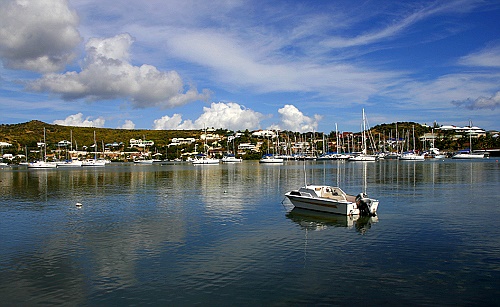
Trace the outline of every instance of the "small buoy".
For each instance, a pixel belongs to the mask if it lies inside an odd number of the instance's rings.
[[[78,202],[77,204],[76,202],[76,207],[82,207],[83,205],[82,204]]]
[[[224,189],[224,193],[227,193],[226,189],[225,191]]]

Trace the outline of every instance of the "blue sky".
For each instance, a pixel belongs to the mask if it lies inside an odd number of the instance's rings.
[[[10,124],[36,120],[65,125],[136,129],[186,129],[212,127],[237,130],[274,129],[301,131],[333,131],[337,122],[340,131],[360,131],[361,113],[365,108],[370,126],[399,121],[413,121],[418,123],[466,126],[471,119],[475,125],[488,130],[500,128],[500,2],[466,0],[448,1],[209,1],[51,0],[0,0],[0,123]]]

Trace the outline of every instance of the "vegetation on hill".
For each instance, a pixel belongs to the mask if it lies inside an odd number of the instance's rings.
[[[94,131],[96,136],[96,142],[100,152],[103,144],[124,143],[119,150],[126,151],[133,151],[138,150],[128,148],[130,139],[154,140],[154,146],[147,149],[152,152],[167,153],[167,159],[177,158],[182,153],[192,152],[196,150],[203,151],[204,145],[200,138],[202,130],[133,130],[102,128],[65,126],[50,124],[35,120],[19,124],[0,124],[0,141],[12,144],[13,145],[2,149],[4,153],[23,154],[27,150],[37,152],[37,142],[43,141],[45,128],[47,150],[56,150],[58,142],[72,139],[73,149],[81,150],[84,146],[93,151],[90,146],[94,144]],[[388,124],[381,124],[370,129],[375,141],[396,138],[396,128],[399,139],[408,139],[411,145],[414,129],[416,150],[422,150],[430,147],[429,141],[424,145],[419,138],[438,127],[436,123],[434,127],[425,126],[412,122],[399,122]],[[288,141],[292,142],[301,140],[310,144],[315,143],[314,147],[319,150],[323,147],[323,139],[329,142],[330,146],[336,139],[334,131],[325,134],[323,138],[323,133],[301,133],[289,131],[280,131],[281,142]],[[454,132],[434,130],[436,137],[434,146],[446,151],[453,151],[470,147],[468,137],[457,138]],[[253,137],[250,131],[246,130],[234,141],[234,148],[243,143],[256,144],[261,141],[261,152],[273,151],[276,145],[270,144],[273,148],[268,147],[268,143]],[[485,149],[500,148],[500,139],[494,135],[488,134],[472,141],[474,149]],[[197,140],[196,144],[185,144],[168,148],[173,138],[193,138]],[[245,156],[246,159],[259,159],[262,153],[249,151]],[[219,147],[219,154],[227,150],[227,142],[223,140],[214,147]],[[218,129],[214,133],[224,137],[234,132],[223,129]],[[360,142],[360,132],[356,132],[350,142]]]
[[[107,143],[119,142],[128,143],[130,139],[134,139],[153,140],[158,147],[163,147],[169,143],[172,138],[179,137],[190,137],[199,138],[200,134],[200,130],[133,130],[102,128],[65,126],[50,124],[35,120],[26,123],[5,125],[5,124],[0,125],[0,141],[11,143],[17,150],[23,151],[25,146],[30,147],[37,147],[37,142],[43,141],[44,127],[46,135],[46,143],[50,146],[56,146],[59,141],[65,140],[69,141],[72,134],[73,144],[77,144],[80,149],[83,146],[91,146],[94,142],[94,131],[96,135],[96,142],[100,145],[102,142]]]

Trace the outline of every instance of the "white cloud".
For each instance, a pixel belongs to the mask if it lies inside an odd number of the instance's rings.
[[[195,121],[195,125],[199,127],[203,126],[219,128],[225,128],[233,130],[237,130],[254,129],[258,127],[263,116],[261,113],[246,108],[236,103],[231,102],[225,103],[221,102],[217,103],[213,102],[209,108],[205,107],[203,109],[203,114]]]
[[[163,116],[162,118],[155,120],[153,129],[163,129],[167,130],[172,129],[201,129],[205,127],[223,128],[227,129],[236,130],[256,129],[260,126],[260,122],[264,116],[260,113],[252,110],[233,102],[226,103],[222,102],[217,103],[213,102],[210,107],[203,107],[203,114],[193,122],[190,120],[183,121],[181,114],[175,114],[171,117],[167,116]]]
[[[179,114],[175,114],[171,117],[167,116],[167,115],[162,117],[159,119],[154,120],[153,129],[156,130],[188,130],[195,129],[195,128],[191,120],[187,120],[183,122],[182,117],[183,116]]]
[[[481,96],[475,99],[468,99],[460,101],[453,101],[452,103],[457,106],[462,106],[466,108],[471,110],[482,109],[489,109],[494,110],[498,107],[500,107],[500,90],[493,95],[494,96],[488,97]]]
[[[80,35],[77,29],[78,23],[78,17],[74,11],[70,10],[66,0],[8,1],[2,0],[0,4],[0,56],[6,68],[21,69],[44,73],[57,71],[62,69],[75,58],[74,50],[81,41]]]
[[[460,64],[468,66],[491,67],[500,67],[500,44],[495,46],[491,46],[484,49],[478,52],[470,54],[461,58],[459,62]]]
[[[86,55],[81,72],[67,72],[63,74],[48,74],[30,84],[31,89],[37,91],[45,91],[60,94],[66,100],[80,99],[84,98],[89,101],[120,99],[127,99],[131,101],[133,107],[138,108],[156,107],[167,108],[183,105],[196,100],[207,100],[211,93],[205,89],[201,94],[192,86],[185,94],[183,81],[176,71],[159,71],[156,67],[149,65],[134,66],[129,63],[129,50],[134,39],[128,34],[121,34],[114,37],[105,39],[95,38],[90,39],[86,45]]]
[[[91,117],[87,117],[83,120],[83,114],[81,113],[76,113],[78,114],[71,115],[66,118],[63,120],[54,120],[53,124],[66,126],[87,127],[93,127],[100,128],[104,127],[105,122],[104,118],[100,117],[94,120],[91,120]]]
[[[278,112],[280,114],[281,122],[279,125],[274,125],[270,128],[274,129],[294,131],[300,132],[304,132],[317,131],[318,127],[318,124],[322,117],[319,115],[314,115],[313,117],[309,117],[303,114],[299,109],[292,105],[285,105],[284,107],[279,109]]]
[[[392,39],[401,34],[408,28],[423,20],[436,15],[445,14],[452,12],[459,12],[466,11],[475,5],[474,3],[466,0],[458,0],[460,1],[438,2],[427,4],[417,3],[418,6],[424,5],[423,9],[420,7],[410,14],[380,29],[376,29],[353,37],[330,37],[322,42],[322,44],[331,48],[341,48],[362,46]],[[387,10],[382,13],[387,14]]]
[[[128,129],[130,130],[135,128],[135,123],[133,121],[129,120],[125,120],[124,124],[116,128],[119,129]]]

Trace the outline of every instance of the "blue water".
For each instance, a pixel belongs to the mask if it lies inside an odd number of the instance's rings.
[[[111,164],[104,168],[86,169],[29,170],[21,168],[0,169],[0,305],[172,305],[275,305],[279,306],[302,305],[496,305],[500,292],[500,230],[497,220],[500,215],[500,165],[495,159],[480,161],[381,161],[373,163],[307,162],[305,173],[303,162],[289,162],[279,165],[267,165],[246,161],[242,164],[193,166],[188,164],[160,165]],[[338,185],[352,195],[365,190],[369,195],[380,200],[378,217],[354,220],[344,217],[293,210],[283,194],[304,184],[304,178],[309,183]]]

